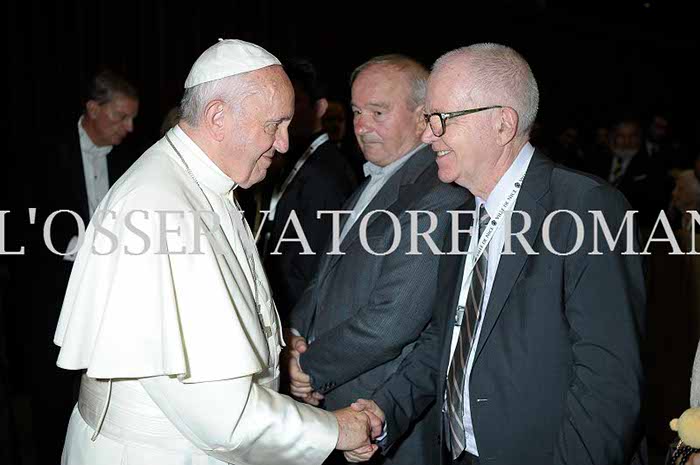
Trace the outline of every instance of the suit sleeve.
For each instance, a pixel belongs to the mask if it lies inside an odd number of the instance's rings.
[[[179,431],[197,447],[217,459],[242,465],[266,465],[272,463],[287,465],[306,465],[321,464],[335,447],[338,435],[338,424],[333,414],[294,401],[290,398],[255,383],[250,376],[216,382],[185,384],[172,377],[160,376],[142,379],[141,383],[149,395]]]
[[[569,251],[574,247],[577,235],[583,233],[584,241],[579,251],[565,259],[565,315],[570,327],[574,363],[571,383],[565,398],[565,415],[561,420],[554,452],[555,464],[628,464],[640,437],[640,414],[643,379],[640,350],[646,301],[642,257],[637,254],[624,255],[625,246],[620,244],[611,252],[598,230],[600,256],[588,253],[593,249],[593,224],[591,210],[601,210],[614,237],[622,224],[625,213],[629,207],[622,195],[608,186],[598,186],[582,197],[579,213],[585,230],[577,232],[573,226],[568,239]],[[640,250],[635,238],[635,252]]]
[[[439,319],[434,316],[432,321],[428,328],[422,333],[413,350],[402,362],[398,369],[386,382],[375,391],[371,397],[384,412],[387,436],[380,444],[384,453],[388,452],[396,442],[410,429],[412,425],[436,400],[437,380],[442,343],[440,336],[442,326]]]
[[[430,320],[437,279],[437,270],[440,256],[425,247],[419,247],[420,255],[406,255],[410,248],[410,216],[405,213],[401,216],[401,243],[394,252],[385,256],[366,305],[360,308],[349,318],[337,326],[319,335],[300,358],[302,370],[311,376],[314,388],[322,393],[326,393],[376,367],[397,357],[408,344],[413,343],[426,328]],[[445,210],[449,207],[436,208],[434,202],[431,208],[417,208],[436,212],[437,226],[432,235],[438,248],[442,250],[442,241],[450,224],[449,217]],[[418,231],[427,231],[430,219],[428,214],[418,214]],[[393,238],[393,232],[387,235],[387,249]]]

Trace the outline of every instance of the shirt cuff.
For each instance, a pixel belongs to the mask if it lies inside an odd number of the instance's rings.
[[[382,434],[375,439],[374,440],[375,443],[380,443],[386,439],[388,435],[388,426],[386,422],[384,422]]]

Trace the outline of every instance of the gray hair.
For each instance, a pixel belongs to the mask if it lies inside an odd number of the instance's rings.
[[[238,106],[244,98],[256,92],[258,88],[254,82],[245,75],[249,73],[231,76],[216,80],[203,83],[187,89],[185,91],[180,104],[180,119],[190,125],[195,127],[199,125],[204,114],[205,108],[211,101],[220,100],[230,105]]]
[[[378,65],[386,65],[391,66],[401,72],[405,73],[409,81],[411,91],[408,102],[411,109],[415,109],[419,106],[424,104],[427,86],[427,81],[429,74],[428,70],[421,64],[415,60],[407,56],[399,54],[389,54],[372,58],[359,66],[352,72],[350,81],[351,88],[360,73],[371,66]]]
[[[491,43],[480,43],[454,50],[445,54],[438,59],[433,66],[432,72],[438,71],[454,60],[468,61],[474,85],[470,95],[478,100],[478,105],[500,105],[509,106],[516,110],[519,117],[518,135],[524,135],[529,134],[537,115],[539,100],[539,92],[537,83],[530,67],[524,58],[517,52],[511,48],[503,45]]]
[[[91,100],[95,101],[100,105],[111,102],[116,92],[134,100],[139,100],[138,92],[134,85],[129,82],[122,76],[108,69],[104,69],[94,76],[90,80],[84,100],[84,104]]]

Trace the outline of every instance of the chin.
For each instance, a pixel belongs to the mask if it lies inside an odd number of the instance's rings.
[[[450,173],[446,173],[440,170],[438,170],[438,177],[441,182],[446,183],[451,183],[456,181],[456,176],[451,175]]]

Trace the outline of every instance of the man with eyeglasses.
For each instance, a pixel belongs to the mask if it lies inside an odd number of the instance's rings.
[[[351,93],[355,135],[367,161],[364,166],[367,179],[342,208],[349,213],[343,216],[340,222],[338,252],[332,254],[330,244],[322,252],[316,273],[291,315],[291,326],[300,336],[289,341],[289,346],[296,349],[289,361],[292,394],[314,405],[323,399],[325,409],[347,407],[358,398],[369,396],[388,379],[414,347],[416,340],[429,324],[437,281],[437,267],[444,237],[450,226],[449,211],[457,209],[464,201],[464,194],[458,187],[441,183],[437,176],[434,152],[419,140],[426,125],[422,114],[428,70],[412,59],[397,54],[373,58],[356,69],[351,78]],[[433,439],[440,425],[431,418],[418,423],[402,442],[374,463],[395,464],[428,464],[436,462],[438,453]],[[419,237],[413,246],[415,232],[428,232],[427,240]],[[359,452],[346,452],[346,459],[356,460]],[[367,447],[368,459],[377,446]],[[386,212],[397,218],[395,224]],[[334,457],[344,463],[343,457]]]
[[[435,62],[428,84],[425,119],[429,122],[422,139],[436,150],[439,178],[444,182],[455,182],[476,196],[465,209],[474,215],[470,236],[462,235],[458,248],[472,255],[446,255],[441,258],[433,322],[396,374],[367,400],[359,400],[355,407],[369,409],[386,418],[389,445],[402,436],[434,400],[441,406],[442,432],[435,445],[443,448],[442,464],[625,464],[645,458],[642,453],[634,457],[641,440],[642,373],[640,347],[646,296],[640,255],[623,255],[626,244],[592,253],[595,227],[590,210],[601,211],[611,231],[618,231],[629,206],[623,196],[606,182],[556,165],[527,141],[538,109],[538,88],[530,67],[516,51],[499,44],[477,44],[447,53]],[[523,233],[515,241],[510,231]],[[437,388],[425,379],[435,377]]]

